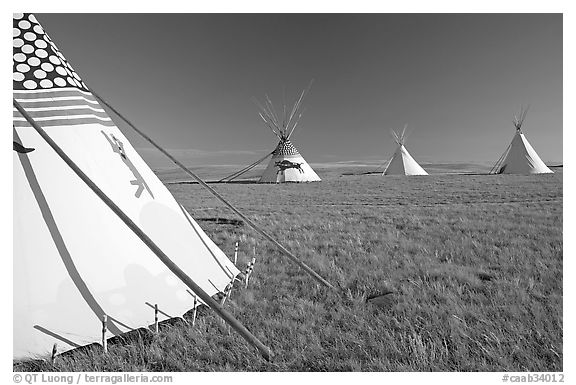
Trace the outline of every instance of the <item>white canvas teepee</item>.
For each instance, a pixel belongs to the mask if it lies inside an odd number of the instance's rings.
[[[391,132],[397,144],[397,148],[382,175],[429,175],[414,159],[409,153],[405,147],[406,137],[407,139],[406,130],[406,125],[401,133]]]
[[[530,144],[522,131],[522,126],[524,122],[528,109],[521,108],[520,115],[514,117],[515,134],[510,144],[504,153],[500,158],[492,169],[491,173],[504,174],[534,174],[553,173],[544,163]]]
[[[147,304],[157,304],[162,312],[174,317],[180,316],[193,307],[194,298],[183,283],[158,258],[67,165],[18,111],[13,111],[13,266],[14,288],[13,358],[31,358],[50,354],[55,343],[60,352],[101,340],[101,319],[105,313],[108,317],[109,337],[151,324],[154,320],[154,311]],[[92,181],[182,270],[210,296],[223,291],[239,272],[159,180],[116,126],[34,17],[29,14],[13,14],[13,97]]]
[[[267,96],[264,105],[257,103],[261,111],[259,115],[264,122],[278,138],[279,142],[276,148],[272,153],[271,159],[268,165],[259,181],[261,183],[306,182],[322,181],[319,177],[297,150],[291,142],[290,139],[301,118],[302,114],[301,110],[302,102],[309,88],[302,91],[299,98],[294,104],[290,112],[284,104],[282,120],[279,118],[270,100]]]
[[[273,153],[272,157],[259,182],[264,183],[299,182],[307,182],[322,181],[316,173],[310,166],[293,145],[288,138],[281,139]]]

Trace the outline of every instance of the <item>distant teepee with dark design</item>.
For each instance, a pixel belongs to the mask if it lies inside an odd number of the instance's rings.
[[[413,158],[406,149],[405,144],[407,136],[406,131],[407,126],[405,125],[401,133],[391,131],[392,135],[397,143],[397,148],[394,154],[388,163],[383,175],[429,175]]]
[[[267,159],[271,156],[271,160],[259,180],[259,183],[309,182],[318,181],[322,181],[302,156],[292,143],[290,139],[302,116],[303,112],[301,111],[302,101],[309,90],[312,82],[308,87],[302,91],[299,97],[295,102],[290,110],[287,109],[286,103],[283,104],[283,111],[281,120],[267,94],[265,97],[265,102],[262,104],[255,99],[253,100],[260,110],[259,115],[267,127],[278,137],[279,141],[275,149],[260,159],[238,171],[219,180],[219,182],[230,182],[235,179],[246,173]]]
[[[490,173],[495,174],[532,174],[553,173],[544,163],[530,144],[522,131],[522,127],[528,110],[521,107],[520,113],[517,117],[515,114],[513,122],[516,129],[515,134],[509,146],[493,167]]]
[[[256,103],[260,110],[259,115],[265,124],[278,137],[279,142],[275,149],[272,153],[272,157],[259,182],[263,183],[306,182],[320,181],[321,180],[318,176],[294,146],[290,140],[292,134],[299,123],[303,113],[301,110],[302,102],[310,87],[309,85],[308,88],[304,89],[290,111],[288,111],[284,103],[282,119],[277,115],[272,103],[266,94],[265,104]]]

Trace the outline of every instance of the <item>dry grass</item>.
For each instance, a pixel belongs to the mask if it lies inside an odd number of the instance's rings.
[[[562,371],[563,349],[562,300],[562,171],[552,175],[528,176],[475,176],[451,175],[409,178],[370,176],[343,176],[338,172],[323,175],[323,183],[275,185],[241,184],[214,185],[220,192],[347,295],[341,297],[322,288],[245,225],[215,223],[212,218],[236,218],[196,184],[171,184],[169,188],[229,256],[233,254],[235,240],[240,240],[239,266],[245,267],[256,244],[257,261],[249,289],[236,289],[226,307],[276,353],[273,362],[266,362],[234,332],[230,334],[209,311],[194,329],[184,324],[172,326],[150,340],[112,346],[107,356],[95,349],[61,358],[54,367],[46,363],[16,363],[15,370],[100,371]],[[389,289],[393,291],[393,304],[386,310],[364,303],[368,295]]]

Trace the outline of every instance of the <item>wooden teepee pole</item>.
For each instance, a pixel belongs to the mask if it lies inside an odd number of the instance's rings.
[[[13,98],[13,105],[25,118],[28,122],[59,156],[94,193],[122,220],[171,271],[212,309],[244,338],[248,342],[258,349],[261,354],[265,359],[270,360],[272,351],[261,342],[237,320],[228,312],[224,309],[183,271],[119,208],[68,156],[50,137],[32,118],[20,104]]]
[[[137,128],[128,120],[109,104],[93,91],[91,91],[93,95],[125,122],[136,132],[153,146],[157,149],[187,174],[193,178],[201,185],[209,191],[218,199],[244,220],[247,224],[264,237],[277,246],[282,253],[299,266],[321,284],[333,290],[338,290],[334,286],[321,276],[315,271],[289,251],[270,235],[262,229],[230,203],[215,190],[206,183],[199,177],[171,155],[156,143],[149,137]]]

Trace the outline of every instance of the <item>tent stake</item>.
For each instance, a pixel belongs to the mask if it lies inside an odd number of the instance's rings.
[[[195,324],[197,312],[197,298],[195,294],[194,296],[194,306],[193,310],[192,325],[193,327]]]
[[[54,366],[56,360],[57,352],[57,343],[54,343],[51,355],[51,365]]]
[[[237,261],[237,257],[238,251],[239,241],[236,241],[235,246],[234,259],[234,263],[236,266]]]
[[[157,333],[159,332],[158,317],[158,306],[156,303],[154,306],[154,323],[155,333]]]
[[[103,315],[102,318],[102,342],[103,352],[106,353],[108,352],[106,335],[107,329],[107,315]]]
[[[225,310],[200,287],[155,244],[116,204],[83,172],[37,123],[32,118],[22,106],[13,97],[13,105],[39,134],[61,158],[76,174],[147,246],[160,260],[163,264],[196,294],[212,309],[223,319],[228,323],[249,343],[255,347],[266,360],[270,360],[272,355],[271,350],[260,341],[247,329],[229,313]]]
[[[224,295],[221,300],[221,305],[224,306],[226,300],[230,297],[233,286],[233,284],[231,281],[226,287],[223,294],[225,294]]]
[[[249,287],[248,286],[249,279],[253,271],[254,266],[255,262],[255,255],[248,264],[246,269],[245,272],[245,288]]]
[[[92,94],[126,123],[137,133],[163,154],[186,173],[197,181],[201,185],[209,191],[218,199],[238,215],[250,226],[261,235],[277,246],[282,253],[299,266],[321,284],[333,290],[337,290],[335,287],[283,246],[270,235],[262,229],[219,194],[215,189],[211,187],[198,176],[176,159],[144,133],[138,129],[127,119],[122,115],[113,107],[92,90]]]

